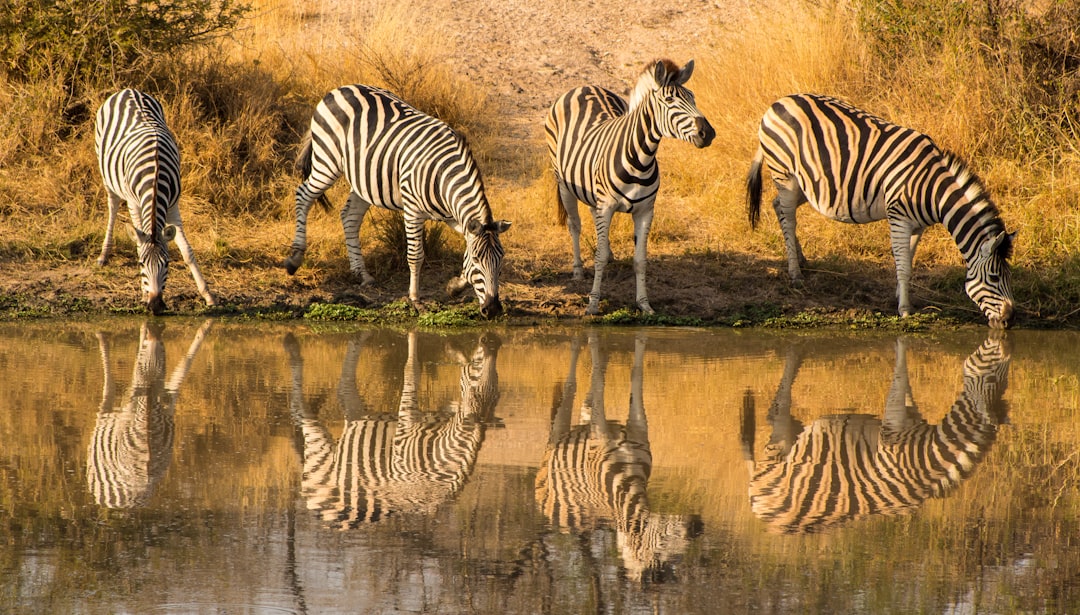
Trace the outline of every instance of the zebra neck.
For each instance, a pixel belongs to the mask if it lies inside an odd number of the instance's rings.
[[[614,119],[613,123],[616,127],[616,132],[622,138],[616,139],[623,158],[634,161],[637,168],[642,168],[653,163],[662,136],[654,114],[649,104],[643,103],[630,110],[627,114]]]
[[[981,195],[973,200],[962,199],[954,204],[948,204],[942,207],[940,213],[941,222],[952,236],[966,263],[970,265],[977,255],[981,245],[1005,230],[1004,224],[1000,217],[996,207],[985,196]]]

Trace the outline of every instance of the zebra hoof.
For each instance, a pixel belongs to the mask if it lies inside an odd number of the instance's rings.
[[[302,263],[304,255],[304,250],[293,249],[284,262],[283,265],[289,275],[294,275]]]
[[[648,315],[652,315],[656,313],[651,307],[647,301],[642,301],[644,302],[639,302],[639,308],[642,313]]]

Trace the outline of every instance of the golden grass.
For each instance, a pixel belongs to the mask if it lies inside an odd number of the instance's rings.
[[[495,215],[513,220],[514,230],[503,237],[512,263],[524,272],[570,268],[566,231],[553,224],[554,192],[543,143],[531,141],[509,149],[500,139],[504,110],[477,85],[457,72],[444,51],[452,31],[420,3],[255,1],[252,14],[230,40],[163,60],[140,82],[112,84],[83,101],[67,101],[56,84],[0,84],[0,101],[8,119],[0,128],[0,254],[19,257],[65,253],[65,246],[97,243],[103,231],[104,192],[98,179],[92,144],[92,111],[82,113],[74,126],[58,121],[77,102],[92,110],[117,86],[134,84],[159,94],[184,156],[184,188],[181,210],[197,255],[210,266],[277,259],[291,240],[292,195],[298,181],[290,168],[296,145],[319,98],[330,89],[350,82],[385,86],[465,133],[483,170]],[[682,257],[703,252],[749,253],[780,263],[783,245],[771,213],[756,233],[745,223],[744,184],[761,114],[775,98],[797,91],[816,91],[843,97],[876,114],[932,135],[939,144],[962,155],[987,184],[1010,229],[1020,229],[1014,261],[1020,268],[1014,293],[1033,312],[1061,315],[1080,294],[1080,209],[1076,205],[1080,160],[1076,143],[1060,135],[1056,143],[1036,142],[1029,124],[1009,114],[1020,90],[962,41],[930,49],[915,45],[885,70],[859,30],[854,6],[841,2],[819,11],[803,4],[798,20],[785,11],[760,11],[739,27],[721,28],[696,56],[698,67],[689,85],[718,133],[712,146],[700,152],[682,143],[664,143],[659,154],[663,177],[649,253]],[[800,215],[800,233],[810,260],[834,259],[892,269],[886,226],[855,227],[835,224],[806,209]],[[338,216],[315,213],[312,219],[312,258],[334,262],[344,258]],[[962,263],[950,237],[938,227],[927,234],[919,248],[916,267],[959,267]],[[633,250],[629,218],[617,215],[611,236],[617,258]],[[593,243],[591,225],[586,219],[583,241],[587,261]],[[329,192],[333,203],[343,203],[346,188],[340,184]],[[91,258],[97,251],[88,247],[73,257]],[[371,246],[372,232],[366,224],[364,242]]]

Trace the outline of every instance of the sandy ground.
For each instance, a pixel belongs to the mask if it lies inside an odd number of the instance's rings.
[[[431,2],[431,19],[447,23],[449,60],[502,103],[507,149],[537,156],[543,151],[543,120],[551,101],[570,88],[591,82],[624,93],[649,61],[664,56],[682,64],[702,50],[711,29],[738,22],[758,0],[694,0],[621,3],[603,1],[439,0]],[[865,282],[826,275],[812,276],[804,289],[791,288],[780,266],[780,254],[765,262],[756,255],[721,254],[687,257],[649,256],[649,294],[653,307],[665,315],[697,317],[707,322],[728,322],[743,316],[760,317],[762,312],[793,312],[825,306],[834,314],[878,312],[890,315],[895,308],[892,270],[866,271]],[[97,246],[74,246],[71,261],[24,261],[6,264],[0,279],[0,314],[141,312],[135,254],[118,254],[105,269],[94,266]],[[203,269],[225,313],[291,312],[298,314],[313,302],[337,302],[363,306],[380,306],[403,297],[407,284],[407,270],[381,281],[378,288],[358,288],[341,257],[339,265],[315,267],[306,265],[292,278],[273,262],[251,262]],[[582,317],[592,273],[582,282],[570,279],[568,242],[560,255],[517,254],[509,260],[502,279],[502,294],[510,316],[523,320]],[[605,312],[634,307],[634,277],[629,255],[617,255],[604,276]],[[204,309],[185,266],[178,259],[172,265],[167,296],[171,312],[182,314]],[[460,262],[427,262],[422,277],[424,295],[439,303],[449,301],[441,289]]]

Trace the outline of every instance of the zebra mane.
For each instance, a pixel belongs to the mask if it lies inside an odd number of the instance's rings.
[[[983,212],[983,219],[996,223],[1000,231],[1005,231],[1004,223],[1001,219],[1000,212],[990,196],[982,180],[976,175],[959,155],[953,152],[942,149],[943,161],[970,202],[976,207]]]
[[[676,63],[669,59],[664,58],[648,62],[639,76],[638,80],[630,96],[629,110],[635,109],[648,94],[666,84],[657,82],[655,76],[655,68],[658,63],[663,63],[667,75],[673,75],[678,73],[680,68]]]

